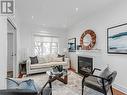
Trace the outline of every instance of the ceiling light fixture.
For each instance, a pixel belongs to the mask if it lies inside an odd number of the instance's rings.
[[[66,28],[67,27],[64,23],[63,27]]]
[[[47,24],[42,24],[44,26]]]
[[[79,9],[79,8],[74,9],[76,10],[77,13]]]
[[[32,16],[32,19],[34,19],[34,16]]]

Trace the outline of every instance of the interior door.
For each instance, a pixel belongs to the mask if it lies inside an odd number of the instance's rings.
[[[17,60],[17,46],[16,48],[17,44],[16,45],[17,42],[16,29],[13,24],[10,20],[7,20],[8,24],[7,22],[7,31],[8,29],[7,38],[7,54],[8,52],[7,57],[7,70],[8,72],[7,73],[8,77],[16,77],[16,72],[18,71],[16,62]]]
[[[7,38],[8,42],[8,45],[7,43],[8,49],[7,62],[8,63],[7,66],[7,71],[9,72],[13,71],[13,58],[14,54],[13,50],[14,52],[13,47],[13,33],[8,33],[7,37],[8,39]]]

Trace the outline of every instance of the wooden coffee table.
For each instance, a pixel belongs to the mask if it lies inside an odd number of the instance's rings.
[[[64,83],[65,84],[69,83],[68,82],[68,79],[67,70],[65,69],[61,72],[57,71],[59,72],[53,72],[52,70],[45,72],[49,75],[49,79],[51,83],[52,82],[56,80],[58,80]]]

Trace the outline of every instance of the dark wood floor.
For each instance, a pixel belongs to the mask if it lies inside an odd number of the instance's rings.
[[[127,94],[123,94],[125,93],[119,91],[119,90],[113,88],[113,91],[114,95],[127,95]]]

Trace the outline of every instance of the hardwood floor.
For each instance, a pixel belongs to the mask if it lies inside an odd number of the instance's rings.
[[[123,94],[125,93],[119,91],[119,90],[113,88],[113,91],[114,95],[127,95],[127,94]]]

